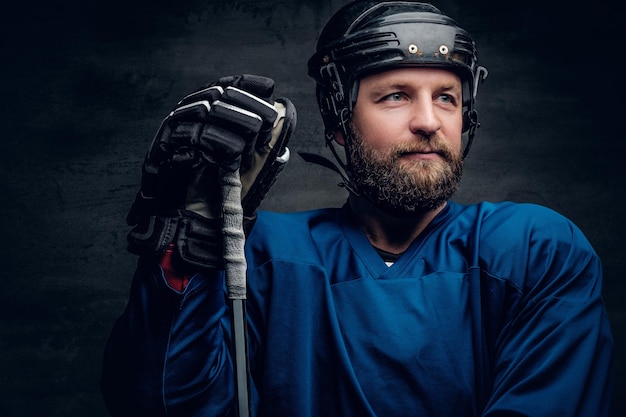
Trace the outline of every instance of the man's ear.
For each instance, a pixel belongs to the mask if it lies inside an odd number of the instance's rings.
[[[345,137],[343,133],[339,130],[335,130],[333,133],[333,137],[336,143],[342,146],[345,146]]]

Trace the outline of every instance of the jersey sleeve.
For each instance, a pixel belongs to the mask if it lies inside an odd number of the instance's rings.
[[[610,373],[613,350],[613,341],[601,293],[602,271],[600,260],[580,230],[566,219],[552,212],[539,210],[530,212],[531,221],[515,225],[518,235],[512,238],[524,243],[507,255],[513,268],[508,273],[520,290],[521,296],[516,306],[512,306],[508,323],[502,330],[496,343],[493,373],[494,383],[491,397],[484,411],[483,417],[509,416],[514,415],[539,417],[558,416],[567,417],[608,416],[611,390]]]
[[[233,376],[229,350],[230,321],[224,294],[224,282],[221,271],[211,275],[196,274],[189,281],[184,290],[177,291],[168,286],[162,269],[157,263],[141,261],[134,277],[128,302],[124,312],[116,321],[105,348],[101,383],[102,391],[109,412],[115,417],[144,415],[157,416],[173,415],[198,416],[229,416],[234,394]]]

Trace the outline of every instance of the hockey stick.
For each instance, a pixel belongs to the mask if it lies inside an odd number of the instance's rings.
[[[250,417],[250,411],[247,344],[246,305],[246,274],[247,266],[244,252],[245,236],[243,228],[243,211],[241,203],[241,194],[242,186],[238,169],[232,173],[222,169],[221,176],[223,221],[224,254],[226,281],[228,297],[231,301],[232,337],[231,347],[235,371],[237,417]]]

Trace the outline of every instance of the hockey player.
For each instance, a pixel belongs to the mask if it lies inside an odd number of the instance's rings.
[[[326,129],[326,139],[341,166],[350,197],[343,207],[284,214],[255,211],[288,156],[286,145],[295,123],[295,111],[288,99],[272,99],[273,81],[257,76],[227,77],[183,99],[160,128],[144,163],[142,186],[130,214],[130,250],[140,255],[128,305],[114,326],[105,353],[102,384],[105,399],[112,416],[229,416],[235,413],[234,361],[231,352],[231,316],[224,281],[220,173],[241,171],[244,213],[246,217],[247,311],[251,415],[272,417],[509,416],[607,416],[610,394],[609,373],[613,344],[601,295],[601,263],[580,230],[561,215],[537,205],[505,203],[459,204],[449,201],[455,190],[478,122],[474,99],[486,70],[478,64],[474,42],[467,32],[433,6],[411,1],[358,1],[341,8],[323,30],[308,69],[317,84],[317,96]]]

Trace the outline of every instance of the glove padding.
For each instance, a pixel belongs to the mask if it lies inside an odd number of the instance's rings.
[[[221,79],[183,98],[162,123],[152,143],[144,161],[141,187],[127,217],[128,224],[133,227],[128,235],[129,251],[139,255],[160,255],[171,244],[176,248],[174,261],[183,261],[179,267],[191,266],[193,270],[223,268],[220,171],[240,171],[243,185],[242,196],[245,217],[251,217],[287,161],[289,153],[286,146],[295,126],[296,114],[293,104],[285,97],[274,102],[272,98],[274,82],[269,78],[252,75],[240,75]]]

